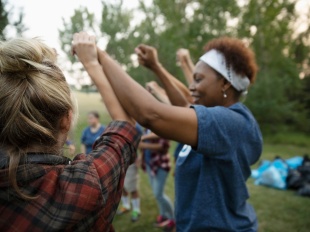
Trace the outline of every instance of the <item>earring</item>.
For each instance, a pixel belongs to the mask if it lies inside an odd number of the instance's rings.
[[[225,91],[223,91],[223,97],[226,98],[227,98],[227,93],[226,95]]]

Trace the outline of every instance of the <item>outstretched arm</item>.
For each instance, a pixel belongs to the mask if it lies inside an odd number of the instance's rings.
[[[168,104],[171,104],[169,99],[167,95],[165,90],[160,87],[155,81],[151,81],[146,83],[146,89],[157,99],[161,102]]]
[[[135,125],[135,121],[128,115],[121,105],[104,73],[102,67],[98,61],[98,57],[97,50],[95,42],[95,37],[89,36],[84,32],[74,34],[73,45],[73,53],[77,55],[80,61],[97,87],[100,94],[112,119],[114,120],[127,121]]]
[[[182,107],[177,107],[165,104],[158,101],[139,84],[132,79],[122,68],[122,67],[105,52],[98,50],[99,60],[107,77],[124,109],[144,127],[148,128],[161,137],[173,140],[193,146],[197,146],[198,128],[197,116],[194,109]]]
[[[184,74],[187,81],[187,83],[189,86],[192,82],[193,81],[194,65],[191,59],[190,55],[189,50],[182,48],[178,50],[176,56],[177,54],[177,59]]]
[[[161,82],[169,98],[172,105],[179,106],[187,106],[192,103],[191,100],[192,100],[191,95],[187,87],[181,82],[169,73],[160,63],[157,56],[157,52],[155,48],[150,46],[144,45],[139,45],[135,50],[138,55],[138,59],[140,64],[148,68],[154,72]]]

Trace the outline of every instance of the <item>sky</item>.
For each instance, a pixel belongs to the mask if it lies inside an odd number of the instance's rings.
[[[24,20],[24,24],[27,26],[28,30],[25,34],[25,36],[30,37],[40,37],[49,45],[56,48],[60,48],[59,44],[58,33],[58,29],[62,28],[63,24],[62,18],[69,19],[73,14],[75,9],[79,8],[80,6],[84,6],[88,8],[90,12],[95,14],[95,17],[99,18],[101,14],[101,9],[102,7],[101,0],[35,0],[8,0],[9,4],[13,6],[16,13],[21,7],[25,13]],[[139,1],[135,0],[124,1],[124,5],[128,7],[135,7]],[[107,0],[112,1],[114,0]]]
[[[89,10],[91,12],[95,14],[95,17],[99,18],[101,13],[101,0],[32,0],[9,0],[8,2],[14,7],[15,13],[19,8],[23,8],[25,14],[24,23],[29,29],[24,35],[31,37],[35,37],[39,36],[49,45],[56,48],[56,49],[60,48],[59,44],[58,33],[58,29],[63,27],[62,18],[69,19],[73,14],[75,9],[79,8],[81,6],[86,6]],[[299,4],[297,6],[297,10],[302,11],[310,7],[310,0],[299,0]],[[137,6],[139,0],[124,0],[124,5],[127,7],[132,7]],[[114,1],[112,0],[105,0],[108,1]]]

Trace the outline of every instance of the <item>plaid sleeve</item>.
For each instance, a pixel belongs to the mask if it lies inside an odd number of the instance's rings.
[[[14,194],[4,191],[2,197],[2,204],[0,204],[0,225],[1,231],[103,231],[112,231],[112,221],[121,198],[125,175],[128,165],[135,160],[136,154],[136,150],[140,137],[134,126],[126,122],[115,121],[110,124],[94,145],[94,150],[88,155],[83,154],[77,155],[71,163],[66,165],[52,165],[30,164],[26,168],[21,166],[22,174],[17,176],[33,176],[30,183],[22,187],[23,193],[30,196],[37,196],[35,199],[25,202],[18,200],[15,193]],[[28,175],[24,174],[26,169]]]
[[[112,121],[106,128],[104,132],[96,142],[94,143],[92,152],[88,155],[81,154],[76,157],[72,163],[73,166],[80,162],[84,163],[88,163],[88,170],[89,174],[87,180],[84,180],[85,183],[94,183],[94,177],[97,183],[99,182],[99,188],[101,192],[103,200],[103,212],[99,213],[102,217],[111,222],[119,203],[122,191],[126,171],[129,165],[135,161],[138,144],[140,140],[140,133],[130,123],[121,121]]]
[[[122,121],[112,121],[107,127],[104,132],[96,141],[93,146],[93,150],[91,154],[94,157],[98,155],[98,151],[103,147],[108,146],[112,148],[120,154],[124,160],[124,165],[128,166],[134,162],[136,158],[136,154],[139,142],[140,142],[141,133],[133,126],[130,123]]]

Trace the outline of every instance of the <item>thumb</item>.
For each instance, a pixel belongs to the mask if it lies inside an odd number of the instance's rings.
[[[148,47],[148,46],[144,44],[140,44],[136,47],[139,49],[144,53],[145,53]]]
[[[138,48],[135,48],[135,53],[139,56],[137,57],[142,59],[142,60],[146,58],[146,54],[140,47],[136,47]]]

